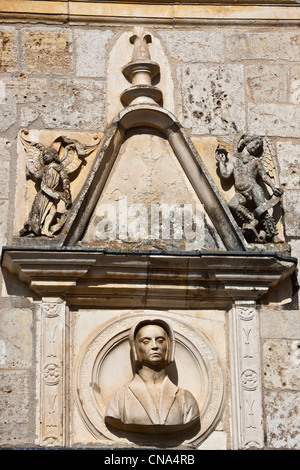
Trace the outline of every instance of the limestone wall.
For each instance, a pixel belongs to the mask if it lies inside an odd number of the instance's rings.
[[[131,32],[134,24],[144,24],[160,45],[166,64],[162,65],[161,74],[168,73],[170,89],[164,88],[173,111],[194,142],[205,136],[230,136],[234,133],[244,132],[269,136],[276,150],[281,184],[283,188],[284,234],[291,247],[291,255],[300,259],[300,173],[298,161],[300,153],[300,53],[299,8],[292,3],[283,11],[269,5],[267,12],[255,6],[252,19],[250,7],[222,15],[220,10],[211,13],[183,5],[180,11],[169,10],[173,5],[156,5],[146,11],[144,5],[127,5],[120,18],[109,17],[104,10],[95,10],[109,5],[84,2],[49,2],[47,14],[28,9],[27,15],[10,11],[9,2],[1,2],[0,45],[0,183],[0,244],[10,246],[13,238],[17,172],[17,135],[20,129],[61,130],[79,131],[98,134],[103,132],[115,113],[121,109],[118,96],[113,96],[114,71],[118,66],[118,54],[114,54],[115,64],[110,64],[111,52],[121,36]],[[1,279],[0,320],[0,446],[34,446],[36,430],[36,338],[38,300],[27,287],[7,272]],[[293,279],[293,291],[288,300],[269,303],[263,300],[260,310],[261,340],[261,359],[263,379],[263,422],[265,433],[265,449],[300,448],[298,415],[300,384],[299,370],[300,358],[300,325],[297,294],[297,273]],[[73,9],[73,17],[64,6],[68,3]],[[36,7],[45,2],[25,2]],[[221,446],[231,447],[230,439]],[[272,21],[276,14],[280,21]]]

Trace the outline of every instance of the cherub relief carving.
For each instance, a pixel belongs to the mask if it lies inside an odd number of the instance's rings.
[[[85,146],[75,140],[70,139],[64,136],[58,137],[50,147],[46,147],[42,144],[38,142],[29,142],[21,133],[21,140],[26,153],[26,162],[27,176],[37,183],[38,190],[33,202],[29,215],[23,227],[20,231],[20,237],[28,236],[35,237],[43,236],[53,237],[60,231],[66,220],[68,212],[72,205],[72,199],[70,187],[70,177],[81,165],[85,157],[94,150],[96,146],[91,147]]]
[[[175,341],[174,334],[169,324],[162,320],[146,320],[140,322],[132,328],[129,338],[132,354],[137,371],[132,381],[115,392],[110,399],[106,410],[105,423],[116,428],[127,431],[147,433],[168,433],[190,428],[199,423],[200,418],[198,405],[194,397],[189,391],[179,388],[169,378],[166,372],[166,366],[174,360]]]
[[[251,136],[244,134],[238,141],[236,153],[229,155],[226,149],[219,146],[216,150],[216,158],[218,165],[221,178],[227,179],[233,176],[235,189],[235,194],[229,203],[229,207],[237,220],[242,222],[242,228],[248,242],[258,242],[262,243],[269,242],[279,242],[278,232],[274,218],[268,211],[273,207],[280,202],[283,191],[275,182],[274,171],[274,165],[270,148],[271,143],[259,136],[253,135]],[[263,183],[270,187],[273,193],[271,198],[267,197],[263,188]]]

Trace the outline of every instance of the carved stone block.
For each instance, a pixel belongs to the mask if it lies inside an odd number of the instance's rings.
[[[257,133],[272,136],[278,136],[281,138],[298,138],[299,134],[299,128],[300,116],[299,108],[296,104],[276,103],[250,103],[249,105],[248,112],[249,128],[251,128],[253,133]]]
[[[280,167],[280,179],[282,184],[287,191],[292,189],[296,190],[300,188],[300,177],[298,169],[298,156],[300,152],[300,144],[295,144],[291,141],[279,141],[277,144],[277,150],[278,160]],[[288,228],[290,224],[287,224],[287,230]]]
[[[220,31],[209,31],[173,30],[169,31],[160,31],[159,34],[168,50],[170,56],[185,62],[210,63],[212,62],[217,63],[223,62],[224,58],[224,34]]]
[[[17,31],[13,28],[1,28],[0,33],[0,41],[1,55],[0,72],[6,72],[13,71],[17,69]]]
[[[286,235],[290,237],[297,237],[299,233],[300,215],[300,207],[298,203],[300,193],[299,189],[295,190],[287,191],[286,192],[283,198],[283,206],[285,210]]]
[[[267,445],[275,449],[279,449],[300,450],[299,422],[299,408],[300,404],[299,395],[299,391],[288,391],[284,392],[276,391],[267,391],[265,401],[267,420],[266,433]]]
[[[285,31],[283,30],[279,32],[277,31],[262,32],[258,31],[237,33],[237,32],[227,34],[226,40],[227,44],[228,58],[235,60],[239,60],[248,59],[265,61],[270,60],[284,60],[299,61],[300,55],[297,40],[297,33],[293,31]]]
[[[264,376],[265,387],[269,389],[294,390],[296,391],[300,382],[300,340],[289,340],[269,339],[264,342],[263,346]]]
[[[101,31],[93,29],[94,30],[81,30],[77,31],[75,42],[76,44],[76,50],[77,54],[76,67],[77,76],[92,77],[98,77],[105,78],[107,70],[106,63],[106,47],[113,33],[109,30]]]
[[[67,74],[73,71],[72,55],[71,54],[72,41],[70,32],[59,30],[53,31],[38,29],[40,30],[34,29],[33,30],[24,32],[24,52],[26,64],[26,73],[34,73],[42,71],[46,73],[59,74]]]
[[[196,134],[226,134],[234,132],[239,132],[245,128],[245,113],[244,108],[245,104],[244,87],[244,79],[243,70],[241,65],[217,66],[203,66],[199,68],[198,64],[183,65],[179,70],[178,78],[181,88],[180,92],[181,96],[181,108],[179,114],[182,124]]]

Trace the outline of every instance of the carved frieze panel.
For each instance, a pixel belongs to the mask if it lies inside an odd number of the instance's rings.
[[[263,435],[262,410],[262,399],[260,357],[260,349],[259,326],[258,312],[254,302],[237,301],[230,313],[231,357],[232,371],[231,375],[232,395],[233,435],[233,442],[234,448],[262,448],[264,444]]]
[[[75,363],[75,381],[73,388],[77,411],[93,439],[104,442],[108,440],[122,445],[147,443],[151,445],[163,441],[166,446],[170,445],[174,446],[183,444],[192,448],[197,447],[215,428],[222,415],[225,399],[225,377],[223,367],[216,350],[206,335],[172,314],[152,311],[148,313],[130,314],[117,319],[90,335]],[[134,325],[146,321],[168,324],[173,332],[175,351],[174,361],[165,366],[169,382],[165,387],[171,395],[173,388],[179,387],[179,394],[185,389],[199,411],[200,423],[184,432],[171,433],[169,428],[165,428],[162,424],[158,425],[155,433],[142,425],[133,430],[126,425],[117,429],[104,419],[106,415],[112,415],[111,406],[120,405],[114,400],[114,404],[107,408],[110,401],[122,386],[133,383],[133,394],[140,394],[136,378],[137,373],[131,358],[129,338]],[[159,410],[164,410],[164,404],[161,403]]]
[[[66,340],[65,335],[66,313],[66,303],[58,299],[49,300],[41,303],[39,323],[37,357],[38,366],[37,375],[37,392],[38,402],[37,425],[37,444],[43,446],[64,446],[66,437],[65,414],[66,402],[66,372],[67,368],[66,359]]]

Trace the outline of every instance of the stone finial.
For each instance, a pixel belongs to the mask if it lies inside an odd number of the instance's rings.
[[[150,34],[144,34],[144,32],[143,28],[136,27],[134,30],[134,34],[129,39],[130,43],[134,45],[134,47],[132,55],[132,60],[145,59],[151,59],[149,50],[148,43],[152,43],[152,38]]]
[[[128,106],[129,104],[156,103],[160,103],[162,99],[162,94],[161,90],[152,84],[153,79],[160,73],[160,68],[158,64],[151,60],[148,44],[152,42],[152,36],[144,31],[142,27],[137,27],[129,40],[133,45],[132,60],[124,67],[122,71],[127,80],[131,82],[132,86],[124,91],[121,96],[121,100],[124,106]]]

